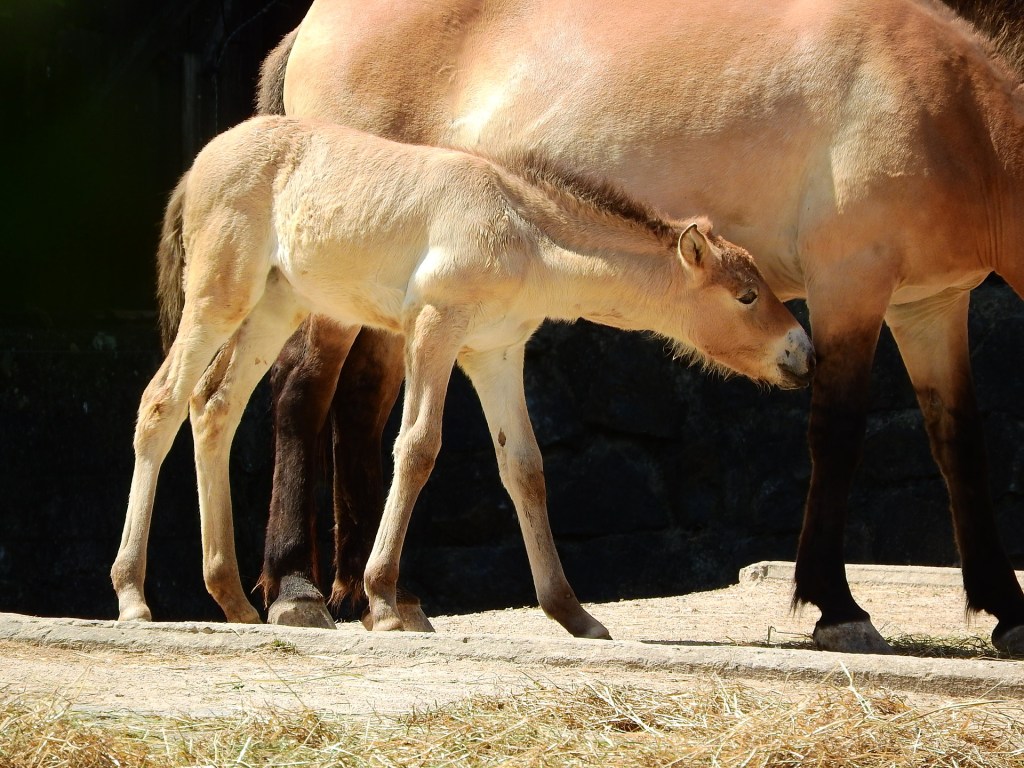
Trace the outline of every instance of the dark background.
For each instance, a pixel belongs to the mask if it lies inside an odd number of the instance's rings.
[[[153,257],[163,202],[177,177],[208,138],[250,115],[259,60],[302,17],[309,3],[298,0],[153,0],[8,0],[0,7],[2,136],[0,324],[0,611],[93,617],[117,615],[108,572],[119,542],[132,465],[132,431],[139,395],[161,360],[155,329]],[[793,558],[809,471],[805,439],[808,393],[763,393],[747,382],[709,378],[670,361],[659,341],[582,324],[545,327],[528,349],[526,391],[545,459],[552,523],[570,580],[583,601],[658,595],[721,585],[734,579],[738,568],[755,560]],[[513,509],[501,488],[481,411],[466,381],[456,376],[449,399],[443,452],[414,517],[402,573],[432,613],[529,603],[535,601]],[[874,380],[865,458],[856,480],[847,545],[848,561],[953,565],[956,561],[944,489],[933,463],[911,390],[890,337],[883,333]],[[992,463],[991,484],[1005,541],[1017,566],[1024,565],[1024,388],[1024,305],[996,279],[976,291],[970,321],[975,370]],[[162,472],[151,539],[147,594],[157,619],[221,617],[203,588],[190,434],[184,428]],[[268,395],[262,386],[250,405],[231,458],[236,527],[243,584],[253,586],[258,576],[272,465]],[[1022,17],[1020,3],[974,3],[1015,21]],[[323,517],[320,536],[326,546],[330,521]]]

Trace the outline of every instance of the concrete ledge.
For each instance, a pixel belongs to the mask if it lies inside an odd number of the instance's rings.
[[[963,588],[963,584],[960,568],[945,567],[907,566],[863,564],[846,564],[847,580],[852,584],[902,584],[907,585]],[[742,568],[739,573],[739,583],[749,583],[770,580],[793,582],[794,577],[794,563],[789,561],[762,561]],[[1024,585],[1024,572],[1015,572],[1019,581]]]
[[[307,655],[357,655],[382,659],[453,660],[582,668],[591,671],[605,667],[689,674],[699,674],[781,682],[796,680],[813,683],[831,680],[841,683],[964,697],[1004,698],[1024,696],[1024,665],[1008,661],[960,660],[842,654],[786,649],[613,641],[591,641],[482,634],[368,633],[357,624],[344,624],[335,631],[272,626],[193,623],[137,623],[39,618],[0,613],[0,640],[74,648],[106,648],[130,651],[239,654],[288,648]]]

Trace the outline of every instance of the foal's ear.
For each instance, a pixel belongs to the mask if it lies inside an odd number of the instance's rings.
[[[698,268],[702,266],[703,260],[709,249],[709,244],[705,236],[698,228],[696,223],[691,223],[680,236],[677,245],[677,251],[684,264],[693,268]]]

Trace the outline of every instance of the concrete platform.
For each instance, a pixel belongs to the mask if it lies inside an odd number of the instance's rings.
[[[435,619],[436,634],[373,634],[352,622],[331,630],[207,623],[131,623],[0,614],[0,644],[18,652],[0,653],[0,680],[21,680],[26,690],[39,690],[46,668],[33,670],[31,648],[91,655],[115,666],[119,657],[145,667],[148,659],[175,658],[173,669],[188,671],[189,659],[223,671],[272,658],[277,665],[283,659],[309,676],[321,661],[344,659],[346,665],[373,670],[381,691],[388,691],[389,673],[431,692],[433,702],[457,697],[473,689],[465,680],[489,680],[487,690],[513,688],[539,676],[562,680],[586,676],[655,685],[696,675],[755,681],[776,685],[838,683],[960,698],[1024,698],[1024,663],[988,658],[958,659],[844,655],[770,645],[772,624],[786,611],[792,563],[758,563],[744,569],[737,585],[721,590],[674,597],[589,605],[620,640],[585,641],[572,638],[533,607]],[[901,599],[924,621],[957,623],[958,570],[935,568],[850,566],[856,592],[880,597],[898,613]],[[944,637],[976,637],[981,644],[988,629],[972,635],[963,623],[962,618]],[[370,705],[375,711],[392,700],[369,698],[360,712]],[[9,665],[14,656],[25,662],[20,671]],[[811,627],[813,621],[805,617],[795,619]]]

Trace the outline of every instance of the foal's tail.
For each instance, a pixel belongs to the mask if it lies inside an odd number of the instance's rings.
[[[183,276],[185,255],[182,237],[183,209],[188,177],[187,171],[179,181],[171,195],[164,216],[160,241],[157,252],[157,294],[161,342],[165,353],[168,351],[175,337],[184,306],[184,295]]]
[[[261,115],[284,115],[284,82],[287,63],[299,29],[298,27],[283,38],[275,48],[266,56],[261,65],[256,100],[256,114]]]

